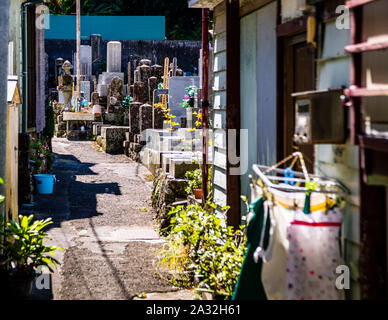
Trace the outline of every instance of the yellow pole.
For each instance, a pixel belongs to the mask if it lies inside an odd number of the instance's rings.
[[[166,57],[164,63],[164,68],[163,85],[163,89],[168,89],[168,79],[169,63],[169,59],[170,58]],[[165,95],[162,96],[162,100],[163,108],[166,109],[167,109],[167,96]]]

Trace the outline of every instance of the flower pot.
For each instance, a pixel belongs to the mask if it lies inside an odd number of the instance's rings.
[[[203,195],[202,189],[193,189],[194,195],[196,200],[197,199],[202,199],[202,195]]]
[[[8,278],[7,283],[3,292],[5,291],[8,297],[24,299],[29,297],[32,291],[33,281],[35,280],[35,276],[29,276],[31,277],[21,278],[14,278],[12,277]]]
[[[55,182],[55,175],[49,174],[36,174],[34,175],[35,179],[37,188],[37,192],[40,194],[52,194],[53,192],[53,186]]]

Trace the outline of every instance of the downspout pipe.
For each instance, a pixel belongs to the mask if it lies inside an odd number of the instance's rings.
[[[27,110],[28,100],[27,96],[28,92],[27,85],[28,85],[27,56],[27,51],[26,36],[27,31],[26,28],[26,20],[27,7],[38,5],[47,1],[41,0],[35,1],[29,1],[21,3],[21,14],[22,36],[22,133],[27,133],[28,128],[27,127]]]
[[[201,90],[202,96],[201,98],[202,102],[202,129],[203,131],[202,138],[202,187],[203,193],[202,204],[205,205],[208,197],[208,165],[207,167],[208,159],[208,144],[207,140],[208,134],[209,95],[209,39],[208,35],[209,21],[209,10],[205,7],[202,11],[202,86]]]
[[[7,184],[6,169],[7,131],[8,126],[7,122],[8,116],[8,102],[7,95],[8,79],[7,75],[9,74],[8,65],[8,53],[9,31],[9,0],[0,1],[0,30],[2,31],[0,34],[0,57],[2,57],[0,64],[0,176]],[[5,202],[0,204],[0,217],[5,215]],[[5,185],[0,184],[0,195],[5,196],[6,192]]]

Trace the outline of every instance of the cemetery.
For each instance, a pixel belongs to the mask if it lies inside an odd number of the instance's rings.
[[[143,164],[159,182],[163,180],[162,193],[170,193],[168,205],[187,199],[185,173],[198,167],[202,160],[202,145],[201,114],[198,101],[200,77],[191,75],[180,68],[176,56],[170,60],[167,56],[163,65],[153,64],[151,60],[145,58],[134,61],[128,61],[126,70],[122,70],[122,43],[118,41],[108,41],[106,54],[107,58],[106,71],[99,73],[92,69],[101,67],[93,63],[93,54],[101,49],[96,47],[100,42],[97,35],[92,35],[91,46],[80,45],[80,63],[76,64],[78,56],[74,55],[74,66],[67,60],[56,58],[55,65],[56,88],[51,88],[50,92],[55,112],[55,136],[77,141],[84,140],[95,141],[96,146],[103,152],[110,154],[124,154],[130,158]],[[166,201],[155,201],[155,211],[166,213]],[[77,73],[80,77],[78,98],[76,78]],[[206,138],[211,141],[211,131]],[[211,154],[209,154],[208,162],[211,163]],[[154,189],[161,187],[155,184]],[[160,189],[153,192],[160,193]],[[164,199],[163,194],[159,199]]]

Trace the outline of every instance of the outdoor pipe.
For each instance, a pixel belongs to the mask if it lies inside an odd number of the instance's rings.
[[[202,185],[203,194],[202,199],[202,204],[205,205],[207,200],[208,192],[208,168],[207,164],[208,146],[207,142],[208,128],[208,120],[209,98],[209,47],[208,32],[209,16],[208,9],[202,9],[202,89],[202,104],[202,128],[203,132],[202,137]]]
[[[36,1],[29,1],[21,3],[21,10],[22,44],[22,133],[27,133],[27,110],[28,100],[27,96],[28,92],[27,87],[28,80],[27,63],[27,54],[26,49],[27,51],[26,40],[26,11],[27,7],[47,2],[48,1],[42,0],[38,0]]]
[[[0,65],[0,98],[0,177],[4,179],[5,183],[7,182],[6,171],[7,132],[8,106],[7,96],[8,78],[8,52],[9,30],[9,1],[0,1],[0,30],[2,31],[0,34],[0,56],[2,57]],[[5,202],[0,204],[0,217],[4,216],[5,210]],[[6,192],[5,185],[0,184],[0,194],[5,196]]]

